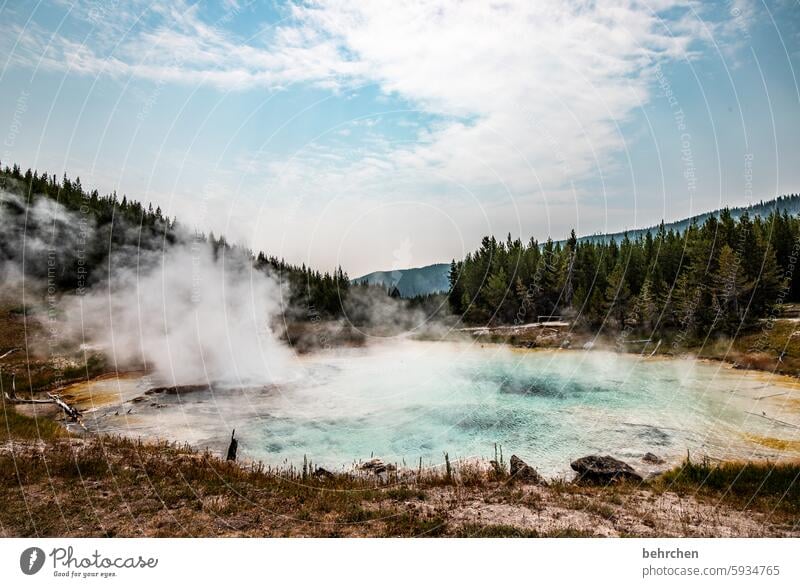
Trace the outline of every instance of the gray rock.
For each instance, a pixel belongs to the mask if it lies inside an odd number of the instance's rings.
[[[642,481],[642,477],[631,467],[627,464],[610,456],[604,456],[590,455],[576,460],[571,463],[571,468],[579,474],[575,481],[582,482],[605,484],[621,480]]]
[[[642,459],[643,462],[651,464],[664,464],[665,462],[664,460],[653,453],[647,452]]]
[[[334,473],[325,469],[321,467],[317,467],[314,472],[314,475],[319,478],[328,478],[332,479],[336,477]]]
[[[376,474],[386,473],[387,469],[387,465],[383,463],[383,461],[377,458],[374,458],[364,463],[360,466],[361,470],[370,471]]]
[[[510,459],[510,474],[512,479],[525,483],[546,486],[547,482],[535,469],[527,464],[521,459],[515,455],[512,455]]]

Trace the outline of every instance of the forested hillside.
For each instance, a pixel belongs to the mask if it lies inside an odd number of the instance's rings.
[[[539,316],[566,315],[591,328],[606,327],[646,332],[677,328],[691,336],[715,331],[730,334],[769,314],[776,303],[800,301],[800,281],[792,279],[800,244],[800,219],[786,210],[797,201],[797,196],[786,196],[762,206],[769,214],[751,216],[748,210],[723,210],[691,223],[683,230],[661,226],[617,239],[577,239],[574,233],[564,241],[543,243],[485,237],[477,251],[450,265],[448,298],[451,311],[471,323],[518,324],[536,321]],[[0,170],[2,236],[0,240],[0,259],[6,274],[11,266],[23,269],[25,276],[42,280],[57,291],[72,292],[102,282],[113,268],[133,267],[158,257],[142,253],[163,251],[178,243],[210,245],[215,256],[242,259],[279,280],[287,293],[284,310],[297,320],[340,317],[352,285],[342,268],[328,274],[303,266],[295,266],[273,256],[228,243],[225,238],[198,233],[165,216],[160,209],[114,193],[102,196],[95,190],[87,191],[77,179],[21,170],[17,165]]]
[[[389,290],[396,285],[402,297],[407,298],[446,291],[450,288],[448,264],[437,264],[426,267],[391,271],[377,271],[353,280],[353,284],[365,281],[374,284],[381,284]],[[682,233],[693,224],[701,225],[711,217],[719,219],[724,210],[715,210],[684,219],[656,226],[623,232],[586,235],[577,238],[577,242],[609,243],[612,239],[619,243],[626,235],[631,241],[644,236],[649,232],[655,234],[661,229]],[[724,209],[736,221],[741,215],[768,217],[772,212],[787,213],[791,216],[800,214],[800,195],[795,194],[783,196],[751,205]],[[566,239],[554,241],[563,248],[566,243]]]
[[[158,260],[158,255],[146,255],[181,243],[191,246],[210,245],[215,256],[248,261],[257,269],[275,276],[287,292],[284,310],[295,319],[341,316],[342,301],[346,298],[350,283],[347,274],[340,268],[332,273],[292,265],[279,258],[228,243],[225,238],[196,232],[165,216],[160,209],[117,194],[100,195],[97,190],[86,191],[78,178],[71,180],[65,174],[60,181],[55,175],[28,170],[24,173],[15,165],[0,170],[0,259],[4,273],[15,267],[27,277],[42,280],[55,292],[75,293],[101,282],[110,272],[124,267],[142,269],[141,264]]]
[[[543,245],[532,239],[527,243],[509,238],[504,242],[485,236],[479,249],[461,261],[451,263],[449,300],[452,309],[471,323],[517,324],[536,321],[539,315],[564,315],[594,329],[603,326],[647,333],[669,329],[680,330],[690,337],[716,332],[732,334],[769,314],[775,303],[800,300],[800,283],[792,278],[799,249],[800,219],[785,212],[752,217],[744,211],[736,220],[728,209],[709,216],[701,224],[693,223],[683,232],[662,226],[631,238],[579,241],[573,233],[562,245],[549,240]]]

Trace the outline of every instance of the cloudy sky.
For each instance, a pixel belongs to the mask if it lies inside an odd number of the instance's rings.
[[[153,202],[182,221],[295,261],[328,269],[340,264],[351,274],[447,261],[475,248],[484,234],[562,238],[574,226],[579,234],[631,228],[800,191],[800,96],[796,71],[800,62],[800,5],[797,0],[704,2],[662,0],[585,2],[521,1],[446,2],[432,1],[309,2],[112,0],[4,1],[0,5],[0,161],[80,177],[83,184]]]

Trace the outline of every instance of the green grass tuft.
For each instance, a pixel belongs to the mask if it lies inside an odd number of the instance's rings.
[[[657,482],[661,487],[679,492],[696,492],[702,495],[711,495],[740,507],[756,507],[761,510],[773,510],[796,515],[800,515],[800,462],[763,463],[743,462],[729,462],[715,464],[708,461],[696,462],[687,459],[683,464],[663,474]]]
[[[0,439],[6,440],[11,439],[34,440],[40,439],[48,440],[67,435],[64,428],[50,418],[44,417],[35,418],[19,414],[13,406],[4,401],[0,407]]]

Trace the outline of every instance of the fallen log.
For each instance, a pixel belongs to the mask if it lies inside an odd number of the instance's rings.
[[[12,397],[7,394],[9,393],[4,393],[5,398],[8,402],[16,404],[47,404],[54,403],[51,399],[43,400],[27,399],[16,397]]]
[[[34,399],[20,398],[14,393],[11,397],[5,390],[3,393],[5,400],[12,404],[56,404],[65,414],[71,421],[76,422],[85,429],[81,419],[81,414],[79,410],[70,406],[62,399],[57,395],[53,393],[47,393],[49,399]]]
[[[78,422],[81,416],[80,412],[76,409],[70,406],[65,402],[57,395],[53,393],[48,393],[48,397],[50,397],[54,403],[60,407],[69,418],[73,421]]]
[[[22,349],[18,348],[14,348],[6,352],[2,355],[0,355],[0,360],[4,359],[12,354]]]

